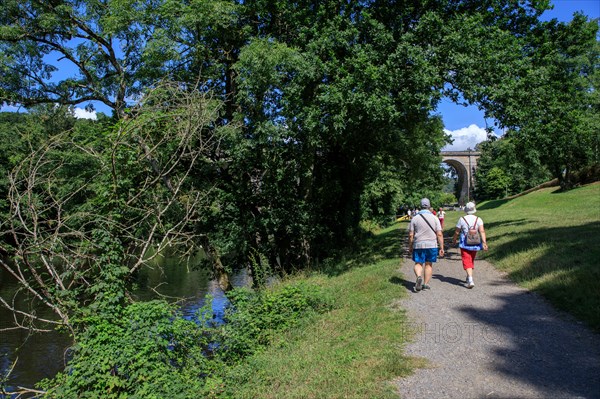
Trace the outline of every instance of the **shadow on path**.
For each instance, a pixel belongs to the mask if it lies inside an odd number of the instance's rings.
[[[440,281],[440,282],[459,286],[464,287],[465,283],[465,281],[454,277],[445,276],[441,274],[435,274],[435,272],[432,276],[432,279],[435,279]]]
[[[393,284],[400,285],[404,287],[409,291],[413,292],[413,287],[415,283],[414,281],[409,281],[405,279],[401,278],[397,276],[393,276],[388,280]]]
[[[485,309],[475,306],[460,306],[457,310],[483,326],[483,338],[492,348],[490,361],[494,372],[499,373],[512,380],[520,380],[556,398],[569,397],[600,398],[600,354],[599,337],[568,317],[549,310],[549,306],[539,297],[525,291],[494,295],[494,299],[499,306]],[[509,345],[495,345],[508,339]]]
[[[413,376],[401,379],[398,383],[399,392],[405,399],[437,396],[451,398],[573,398],[600,399],[600,336],[572,317],[555,309],[539,295],[518,287],[484,260],[476,260],[476,287],[471,290],[464,288],[463,271],[458,250],[448,248],[446,257],[440,259],[434,267],[431,291],[409,295],[404,304],[410,318],[410,327],[420,331],[413,342],[407,346],[407,354],[427,358],[435,367],[418,370]],[[400,285],[411,291],[414,285],[411,259],[404,258],[401,276],[390,278],[390,282]]]

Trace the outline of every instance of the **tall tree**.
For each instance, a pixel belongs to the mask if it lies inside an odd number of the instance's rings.
[[[593,126],[598,123],[599,106],[598,83],[600,47],[597,38],[598,22],[577,13],[570,23],[561,23],[555,20],[541,23],[519,38],[521,45],[518,62],[513,63],[512,79],[500,80],[491,85],[486,97],[482,102],[490,115],[501,121],[503,125],[515,129],[510,135],[517,145],[538,153],[541,161],[559,181],[563,188],[572,187],[571,174],[580,168],[600,161],[597,150],[600,139],[598,132]]]
[[[538,148],[520,145],[520,140],[513,137],[514,132],[508,131],[502,139],[484,141],[479,147],[481,154],[475,174],[476,184],[476,197],[481,200],[486,199],[494,199],[521,192],[538,185],[549,180],[552,176],[548,169],[541,161],[541,155]]]
[[[9,72],[0,84],[4,100],[26,104],[47,101],[73,103],[95,99],[110,105],[121,118],[129,102],[161,78],[175,79],[184,87],[194,87],[197,80],[217,94],[224,105],[216,125],[236,121],[242,128],[227,137],[207,155],[211,167],[189,178],[197,184],[212,184],[215,195],[213,213],[196,227],[211,237],[215,254],[232,254],[231,264],[259,258],[289,269],[335,250],[356,236],[361,217],[380,217],[414,192],[440,188],[439,150],[447,140],[437,118],[431,116],[443,94],[458,97],[459,91],[469,103],[478,103],[494,112],[501,102],[502,88],[510,84],[526,50],[521,39],[539,23],[538,17],[549,1],[516,2],[509,0],[415,2],[411,1],[268,1],[165,1],[107,1],[87,0],[52,2],[10,0],[1,15],[0,44],[3,48],[2,68]],[[51,78],[50,54],[60,54],[79,68],[80,74],[57,82]],[[162,158],[157,155],[152,163],[156,174],[168,186],[167,176],[160,176]],[[140,141],[141,148],[152,148]]]

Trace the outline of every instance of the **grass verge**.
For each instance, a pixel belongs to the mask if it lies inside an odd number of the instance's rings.
[[[600,333],[600,291],[597,286],[600,275],[600,183],[594,183],[565,192],[559,192],[556,187],[542,189],[514,199],[490,201],[479,204],[477,215],[484,220],[490,251],[481,253],[481,258],[486,258],[499,269],[506,272],[511,279],[527,289],[538,292],[550,301],[557,309],[565,310]],[[451,235],[456,222],[465,213],[449,212],[446,218],[446,235]]]
[[[409,334],[404,329],[406,318],[397,301],[406,294],[404,287],[399,284],[400,244],[398,225],[381,232],[356,256],[301,278],[318,285],[334,299],[334,309],[327,314],[314,316],[305,325],[278,338],[274,344],[260,354],[255,355],[228,376],[231,397],[239,398],[397,398],[390,381],[397,377],[410,374],[411,370],[422,365],[421,360],[404,357],[401,352]]]

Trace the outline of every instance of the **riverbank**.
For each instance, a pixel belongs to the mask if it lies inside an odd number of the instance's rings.
[[[494,266],[478,259],[475,290],[462,288],[462,272],[456,248],[438,264],[431,292],[413,293],[412,262],[405,258],[406,221],[382,230],[364,243],[361,250],[279,283],[271,289],[285,293],[292,306],[267,290],[258,305],[246,308],[250,313],[240,316],[246,332],[259,336],[269,346],[259,347],[230,368],[217,363],[202,392],[213,398],[382,398],[437,396],[456,397],[546,397],[553,392],[562,397],[589,397],[598,387],[598,336],[581,323],[549,307],[540,287],[546,287],[550,297],[566,303],[581,302],[570,313],[592,327],[597,313],[598,290],[585,279],[598,273],[596,239],[600,222],[600,185],[589,185],[566,193],[544,190],[510,201],[494,201],[481,204],[477,214],[484,219],[491,250],[480,257],[493,261]],[[284,321],[289,318],[272,309],[275,304],[284,309],[304,306],[303,291],[285,289],[294,284],[317,286],[328,306],[325,312],[310,312],[290,329],[274,329],[272,316]],[[445,234],[448,240],[461,213],[448,211]],[[199,369],[191,368],[189,381],[198,381]],[[247,336],[242,334],[235,343],[248,344]],[[172,382],[172,376],[165,371],[162,377]],[[231,338],[234,330],[218,335]],[[517,280],[524,286],[519,287],[507,277]],[[495,267],[508,269],[503,275]],[[573,381],[562,382],[563,374]],[[478,372],[477,378],[472,378],[473,370]],[[257,318],[253,311],[263,312]]]
[[[300,278],[320,286],[326,294],[334,298],[334,309],[326,314],[313,318],[300,329],[293,330],[277,338],[275,343],[240,366],[232,374],[228,391],[236,398],[397,398],[392,380],[397,377],[409,375],[414,368],[423,364],[423,360],[405,356],[403,352],[408,336],[399,333],[409,321],[403,309],[398,306],[397,299],[407,295],[398,272],[400,264],[402,230],[397,225],[381,232],[366,244],[364,251],[335,265],[328,265],[322,271],[310,273]]]

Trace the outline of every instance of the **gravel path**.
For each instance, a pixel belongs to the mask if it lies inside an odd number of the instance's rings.
[[[515,285],[485,261],[476,260],[474,278],[475,286],[472,290],[464,287],[465,274],[462,268],[459,250],[452,247],[445,258],[435,263],[430,291],[412,292],[414,284],[413,261],[405,259],[401,268],[403,286],[411,292],[401,304],[411,320],[410,327],[419,331],[405,349],[406,355],[426,358],[430,368],[418,369],[413,376],[395,381],[401,398],[600,398],[600,336],[568,316],[554,309],[539,296]]]

